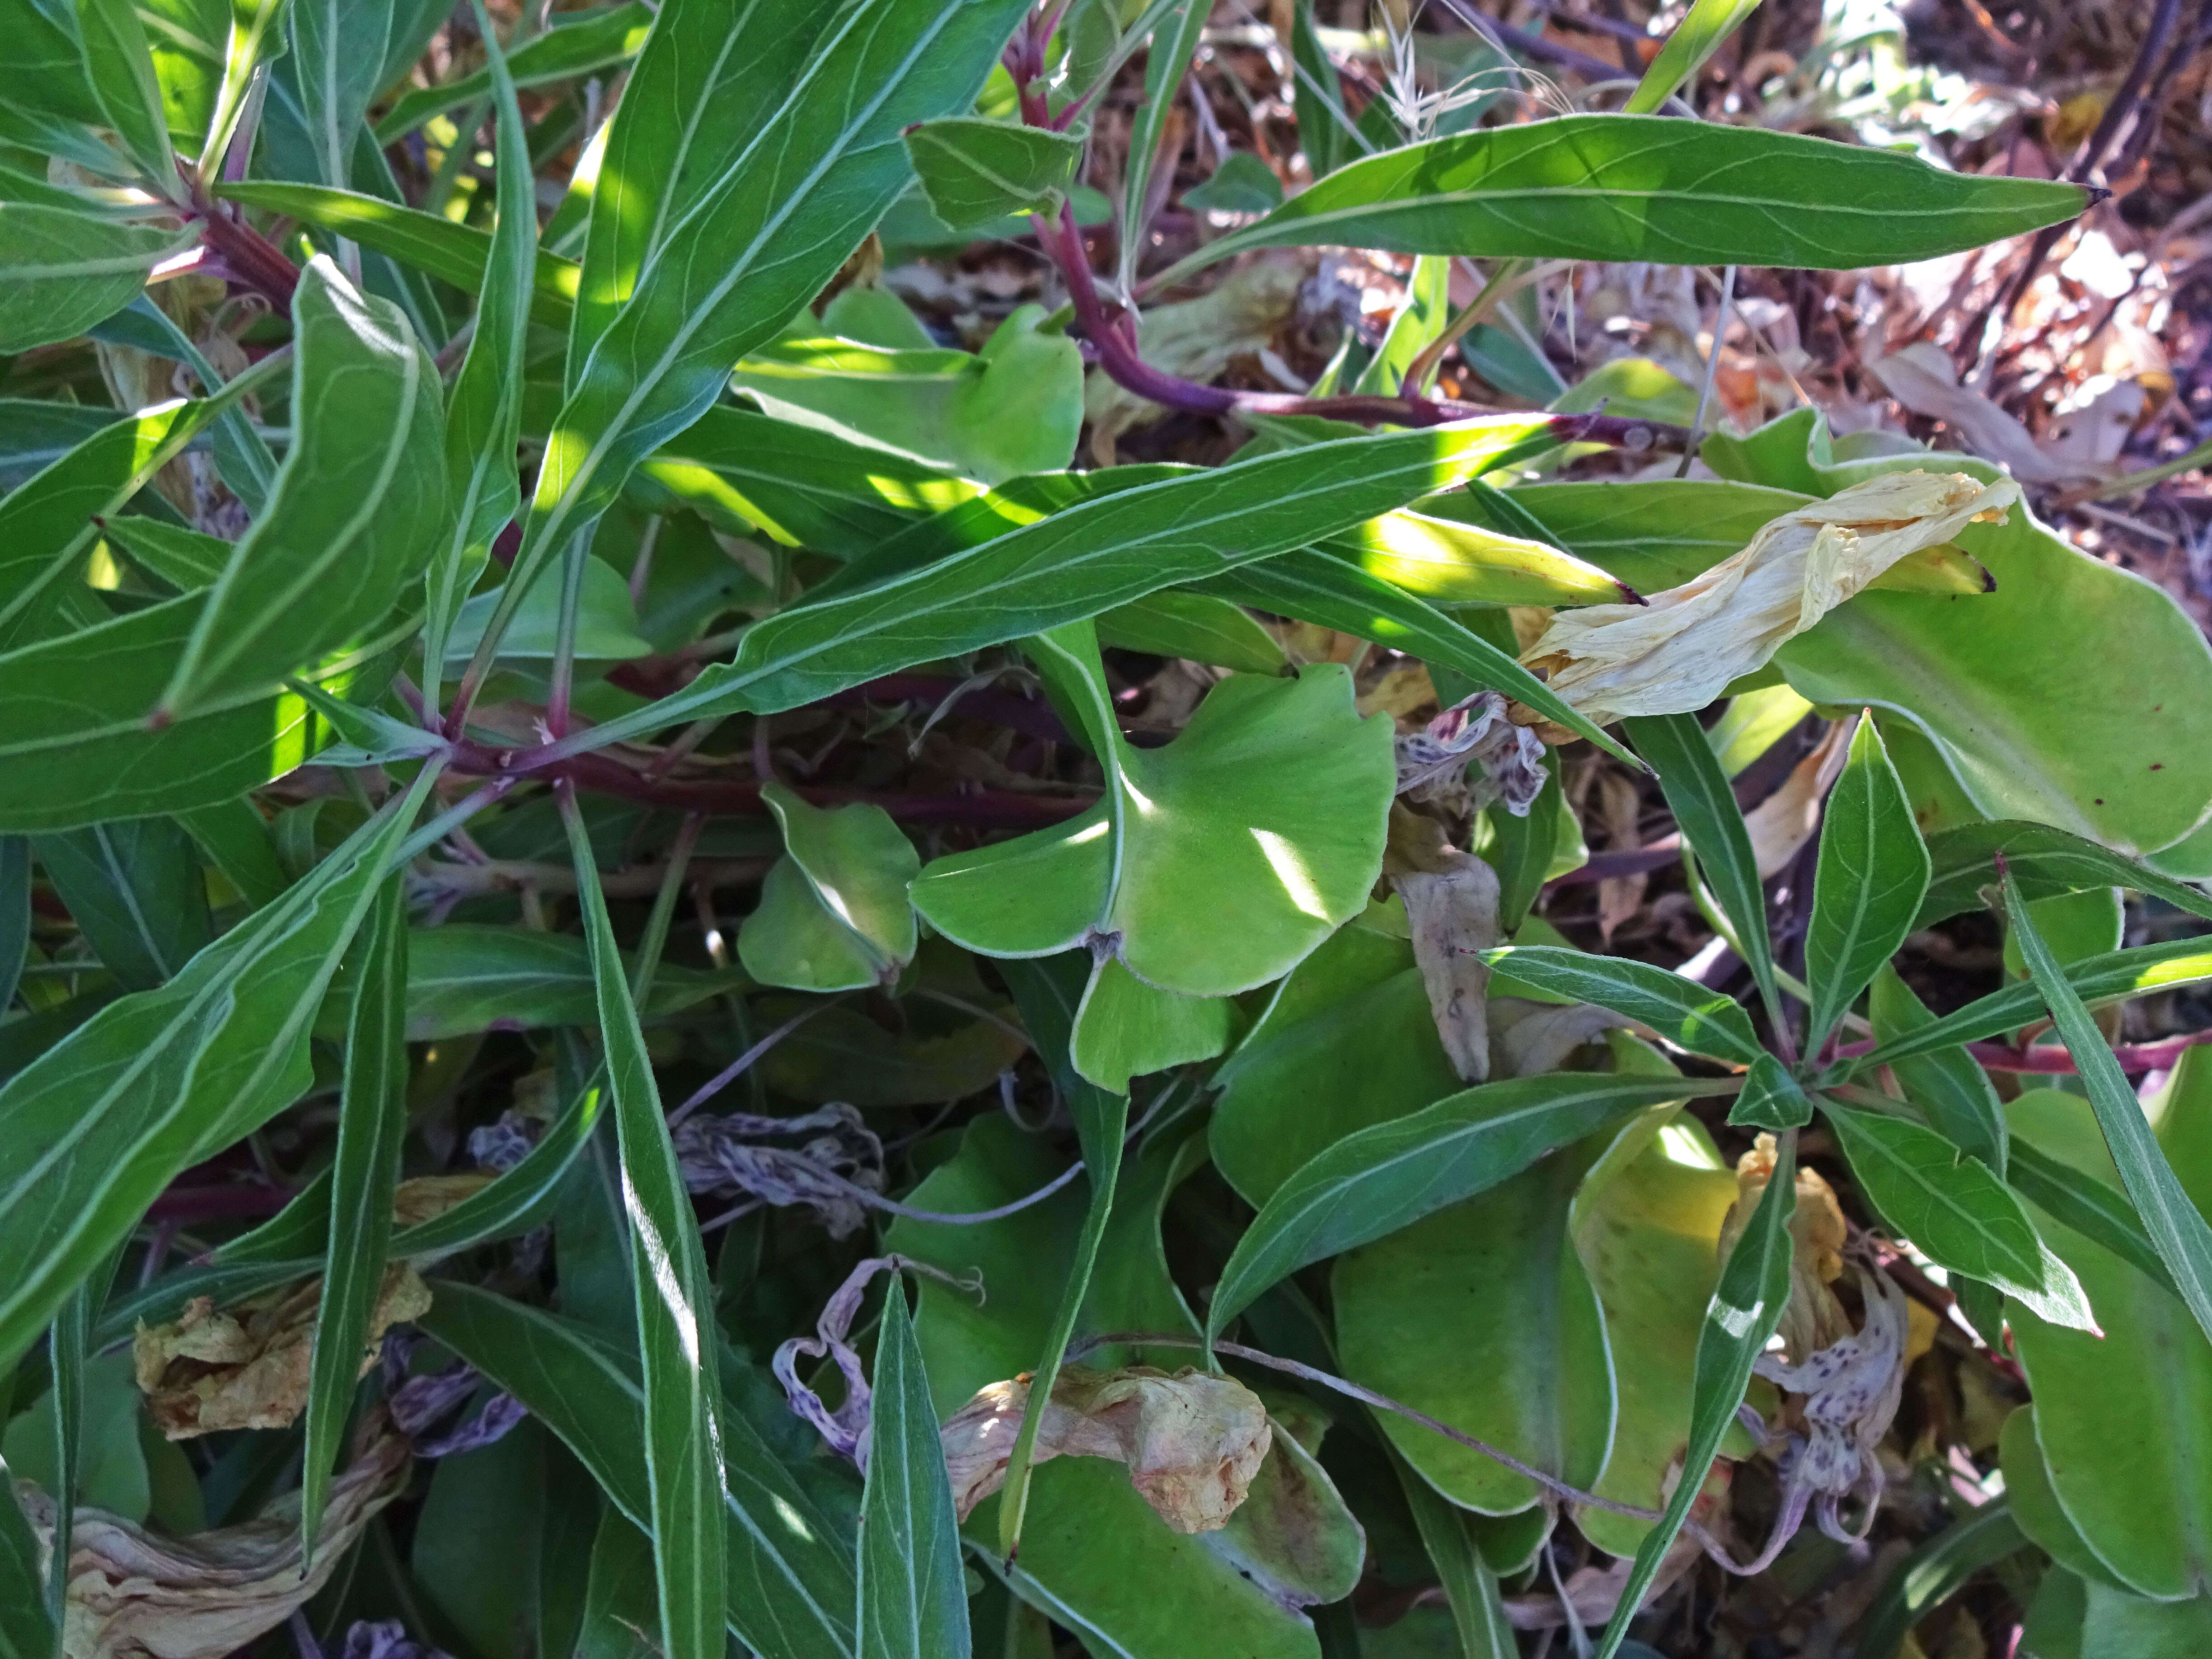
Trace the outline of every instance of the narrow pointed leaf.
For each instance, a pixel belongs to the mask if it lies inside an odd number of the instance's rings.
[[[629,3],[568,15],[557,14],[544,31],[512,44],[503,54],[515,87],[530,88],[587,75],[625,62],[638,54],[651,26],[654,11],[641,0],[629,0]],[[396,100],[374,126],[378,143],[387,148],[435,115],[465,106],[495,92],[496,73],[488,68],[429,87],[411,89]]]
[[[2062,1161],[2022,1140],[2013,1143],[2008,1179],[2017,1192],[2048,1215],[2120,1259],[2176,1297],[2179,1294],[2141,1220],[2123,1194],[2106,1182]]]
[[[1575,1000],[1595,1003],[1638,1020],[1678,1047],[1747,1066],[1762,1054],[1745,1012],[1732,999],[1674,973],[1632,959],[1598,957],[1565,948],[1547,946],[1507,947],[1485,952],[1485,960],[1521,981]]]
[[[393,0],[286,0],[285,20],[293,59],[290,68],[303,103],[311,145],[323,182],[332,186],[350,183],[354,148],[369,103],[379,91],[393,21]]]
[[[1210,1308],[1210,1335],[1215,1335],[1269,1287],[1309,1263],[1354,1249],[1508,1179],[1550,1152],[1637,1111],[1691,1094],[1725,1091],[1732,1085],[1698,1079],[1658,1079],[1565,1073],[1480,1085],[1413,1114],[1349,1134],[1305,1164],[1269,1197],[1224,1266]]]
[[[1145,242],[1146,204],[1151,197],[1155,168],[1164,160],[1171,175],[1174,158],[1159,155],[1164,132],[1211,12],[1206,0],[1182,0],[1154,25],[1148,44],[1144,99],[1133,115],[1127,142],[1127,164],[1123,189],[1120,276],[1125,290],[1132,283]]]
[[[1895,1234],[1910,1240],[1940,1267],[1993,1285],[2051,1323],[2093,1333],[2098,1330],[2086,1296],[2073,1271],[2043,1243],[2015,1195],[1980,1162],[1962,1153],[1943,1137],[1913,1122],[1823,1102],[1823,1112],[1865,1194]]]
[[[2016,884],[2008,873],[2004,879],[2007,915],[2033,982],[2074,1061],[2122,1182],[2161,1261],[2200,1328],[2212,1336],[2212,1227],[2192,1203],[2151,1132],[2136,1094],[2065,970],[2062,970],[2037,930]]]
[[[331,1212],[306,1404],[301,1510],[304,1559],[311,1559],[362,1362],[368,1322],[385,1276],[402,1144],[407,1127],[408,1063],[404,1030],[407,963],[404,890],[397,876],[385,881],[360,939],[361,972],[354,989],[331,1187]]]
[[[1893,1059],[1889,1064],[1907,1100],[1921,1109],[1934,1127],[1966,1153],[1978,1158],[2000,1177],[2007,1177],[2008,1138],[2000,1101],[1987,1073],[1962,1045]],[[1886,965],[1876,975],[1869,994],[1869,1013],[1876,1039],[1885,1042],[1913,1033],[1936,1018],[1893,969]]]
[[[1748,1385],[1753,1366],[1778,1325],[1789,1294],[1791,1243],[1788,1224],[1795,1200],[1795,1132],[1783,1135],[1766,1188],[1723,1266],[1698,1334],[1692,1415],[1680,1474],[1661,1519],[1639,1545],[1627,1583],[1598,1649],[1598,1659],[1613,1659],[1696,1498]]]
[[[1843,771],[1828,796],[1820,839],[1813,911],[1805,941],[1806,969],[1813,992],[1807,1048],[1816,1052],[1876,972],[1887,963],[1911,930],[1929,881],[1929,860],[1910,804],[1869,712],[1863,713]]]
[[[160,707],[168,719],[205,710],[240,693],[272,688],[289,673],[351,641],[384,617],[409,579],[417,574],[447,520],[437,371],[396,306],[356,291],[325,256],[307,266],[295,297],[294,439],[268,507],[238,544],[229,566],[208,598]]]
[[[148,990],[173,977],[214,937],[203,876],[192,841],[173,819],[152,817],[117,822],[37,838],[33,846],[51,882],[100,962],[130,990]]]
[[[2212,920],[2212,896],[2097,843],[2047,824],[2008,820],[1965,825],[1929,837],[1931,878],[1914,925],[1923,928],[1959,913],[1982,908],[1984,891],[1996,886],[1993,854],[2002,853],[2024,898],[2032,901],[2094,888],[2118,886],[2146,893],[2190,914]]]
[[[623,963],[597,878],[594,853],[572,796],[563,794],[562,809],[579,882],[579,900],[591,952],[617,1130],[644,1390],[643,1425],[661,1627],[667,1659],[722,1659],[726,1566],[721,1534],[722,1455],[713,1358],[714,1302],[696,1219],[676,1159]]]
[[[1736,941],[1771,1012],[1779,1011],[1763,884],[1743,817],[1726,773],[1693,715],[1674,714],[1636,718],[1623,723],[1632,743],[1656,772],[1684,838],[1696,854],[1699,869],[1734,929]]]
[[[88,82],[109,125],[119,135],[150,188],[165,194],[177,189],[177,168],[163,112],[162,100],[145,29],[131,0],[76,0],[76,13]]]
[[[1683,87],[1756,8],[1759,0],[1695,0],[1686,15],[1672,30],[1622,107],[1625,113],[1634,115],[1656,113],[1673,94]]]
[[[936,1417],[902,1283],[893,1275],[876,1347],[868,1465],[859,1537],[857,1582],[858,1659],[932,1659],[969,1652],[970,1635],[958,1526]]]
[[[1252,226],[1221,237],[1158,280],[1170,283],[1190,267],[1262,246],[1335,244],[1406,253],[1846,269],[1929,258],[2036,229],[2077,216],[2088,199],[2079,185],[1949,173],[1899,152],[1769,131],[1631,115],[1581,115],[1467,132],[1383,152],[1344,167]]]

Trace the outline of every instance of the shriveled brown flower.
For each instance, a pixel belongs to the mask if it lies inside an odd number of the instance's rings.
[[[253,1522],[174,1539],[159,1536],[121,1517],[93,1508],[76,1510],[66,1577],[62,1659],[219,1659],[244,1649],[319,1592],[367,1524],[405,1485],[411,1459],[407,1443],[379,1412],[365,1424],[350,1462],[331,1486],[311,1566],[302,1565],[298,1492],[280,1499]],[[15,1487],[43,1558],[51,1559],[56,1527],[52,1498],[30,1482]]]
[[[1732,682],[1764,666],[1778,648],[1915,553],[1946,544],[1975,520],[1999,520],[2020,492],[2009,479],[1989,485],[1965,474],[1938,475],[1917,471],[1882,475],[1784,514],[1763,526],[1747,547],[1683,584],[1652,596],[1648,605],[1605,605],[1560,611],[1522,659],[1571,705],[1598,726],[1629,716],[1695,711],[1708,705]],[[1569,735],[1518,707],[1515,716],[1558,741]]]
[[[171,1441],[224,1430],[282,1428],[295,1421],[305,1407],[322,1285],[319,1277],[294,1289],[273,1292],[221,1311],[204,1296],[190,1301],[177,1321],[154,1327],[140,1324],[132,1348],[136,1376],[155,1423]],[[383,1333],[392,1325],[417,1318],[430,1307],[430,1291],[410,1264],[401,1262],[388,1267],[372,1311],[360,1370],[367,1372]]]
[[[1272,1444],[1265,1405],[1233,1378],[1187,1368],[1172,1374],[1146,1365],[1103,1371],[1073,1365],[1060,1371],[1040,1423],[1032,1460],[1037,1464],[1064,1455],[1108,1457],[1129,1466],[1132,1485],[1173,1529],[1186,1534],[1218,1530],[1242,1504]],[[1028,1400],[1030,1379],[1026,1375],[987,1386],[943,1425],[940,1433],[957,1508],[962,1519],[1002,1484]]]
[[[1797,1362],[1852,1334],[1855,1325],[1832,1287],[1842,1274],[1847,1227],[1832,1188],[1819,1173],[1800,1163],[1796,1169],[1796,1203],[1789,1224],[1792,1242],[1790,1297],[1778,1328],[1786,1358]],[[1723,1218],[1719,1243],[1720,1260],[1725,1261],[1765,1190],[1776,1164],[1776,1142],[1773,1135],[1762,1133],[1737,1164],[1738,1195]]]

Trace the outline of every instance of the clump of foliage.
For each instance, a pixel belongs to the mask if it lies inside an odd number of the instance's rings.
[[[439,0],[0,0],[0,1346],[14,1503],[0,1502],[0,1653],[549,1656],[1314,1655],[1707,1652],[1697,1587],[1752,1575],[1779,1603],[1864,1573],[1850,1638],[1872,1656],[1986,1568],[2037,1654],[2201,1652],[2212,1624],[2203,1460],[2212,1370],[2212,1079],[2183,1043],[2116,1052],[2105,1008],[2212,975],[2193,936],[2121,946],[2118,893],[2211,918],[2212,653],[2163,593],[2069,547],[1981,460],[1831,434],[1808,410],[1740,437],[1594,386],[1485,404],[1518,349],[1484,320],[1540,260],[1847,270],[1930,258],[2065,223],[2087,200],[2077,185],[1948,173],[1905,153],[1658,113],[1752,8],[1698,0],[1616,112],[1516,120],[1404,71],[1354,115],[1305,3],[1275,8],[1297,85],[1298,172],[1233,154],[1147,239],[1176,181],[1162,140],[1210,21],[1207,1],[660,0],[503,24]],[[1158,362],[1170,303],[1316,246],[1404,256],[1407,299],[1383,338],[1345,343],[1304,392],[1228,387]],[[1539,896],[1592,863],[1568,787],[1595,766],[1672,815],[1686,902],[1715,941],[1680,969],[1569,943]],[[884,246],[939,247],[1026,236],[1055,286],[965,345],[932,333],[882,277]],[[2002,985],[1931,1011],[1892,959],[1942,925],[2002,926],[2017,963]],[[1216,422],[1238,445],[1220,464],[1075,465],[1115,407]],[[1933,1344],[1994,1414],[1975,1465],[1905,1397]],[[1795,837],[1739,810],[1736,778],[1813,734]],[[1110,170],[1093,120],[1140,64],[1144,89]],[[1452,270],[1474,258],[1491,284],[1455,308]],[[2172,1071],[2148,1115],[2128,1073]]]

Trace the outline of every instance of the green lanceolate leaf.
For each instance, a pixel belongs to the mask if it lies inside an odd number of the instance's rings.
[[[972,117],[948,117],[917,125],[905,131],[904,143],[922,190],[939,220],[956,228],[981,225],[1012,214],[1052,212],[1072,188],[1085,147],[1081,136]]]
[[[1560,1073],[1484,1085],[1448,1097],[1417,1113],[1348,1135],[1304,1164],[1268,1198],[1224,1267],[1210,1308],[1211,1336],[1269,1287],[1308,1263],[1354,1249],[1507,1179],[1552,1151],[1638,1110],[1711,1087],[1698,1081]]]
[[[311,1079],[307,1035],[331,975],[379,891],[384,865],[436,769],[426,766],[411,792],[388,805],[307,878],[198,956],[164,988],[118,999],[0,1088],[0,1249],[17,1267],[0,1297],[0,1360],[19,1356],[74,1285],[137,1225],[147,1206],[176,1173],[237,1139],[295,1099]]]
[[[1187,585],[1234,565],[1283,552],[1503,464],[1524,447],[1548,444],[1553,417],[1514,417],[1419,432],[1355,438],[1164,480],[1085,501],[918,570],[767,619],[748,631],[732,663],[709,665],[683,692],[593,728],[592,744],[615,741],[706,715],[793,708],[900,667],[1050,629],[1165,587]]]
[[[40,1570],[38,1540],[15,1496],[12,1479],[7,1493],[0,1494],[0,1654],[6,1659],[49,1659],[56,1648],[56,1626],[46,1606],[46,1588]]]
[[[303,1559],[310,1560],[367,1346],[367,1329],[385,1277],[401,1148],[407,1127],[408,1063],[403,1021],[407,977],[407,939],[403,886],[396,876],[385,881],[360,939],[361,972],[354,988],[331,1191],[331,1220],[307,1396],[301,1508]]]
[[[583,76],[622,64],[636,55],[646,40],[654,11],[641,0],[629,0],[629,3],[556,17],[544,31],[514,43],[502,56],[515,87],[532,88]],[[433,117],[495,94],[497,72],[488,68],[429,87],[412,89],[398,99],[375,125],[376,142],[386,148]]]
[[[935,1413],[902,1285],[894,1274],[876,1347],[867,1473],[858,1546],[857,1600],[858,1659],[932,1659],[969,1651],[969,1613],[957,1522]]]
[[[292,53],[292,68],[303,106],[311,147],[324,183],[336,187],[350,183],[355,143],[370,101],[379,91],[395,13],[392,0],[286,0],[285,21]]]
[[[1250,672],[1280,672],[1288,664],[1280,642],[1246,611],[1223,599],[1191,592],[1165,590],[1102,613],[1094,620],[1101,646],[1137,650]]]
[[[465,1285],[446,1283],[421,1322],[425,1329],[515,1396],[584,1462],[615,1507],[640,1528],[649,1527],[652,1505],[647,1458],[639,1429],[647,1405],[635,1361],[579,1323]],[[724,1496],[727,1568],[725,1575],[726,1627],[757,1651],[808,1659],[852,1659],[854,1565],[836,1530],[776,1459],[740,1413],[722,1413],[729,1489]]]
[[[427,1041],[493,1030],[538,1030],[591,1022],[597,1005],[587,946],[578,936],[471,923],[453,923],[415,931],[410,945],[406,1033],[411,1041]],[[654,1017],[677,1012],[725,990],[744,988],[744,975],[664,964],[658,970],[642,1012]]]
[[[1699,1492],[1749,1382],[1754,1364],[1777,1328],[1788,1297],[1791,1249],[1788,1221],[1794,1206],[1796,1134],[1781,1135],[1768,1184],[1723,1267],[1698,1340],[1693,1402],[1681,1473],[1660,1521],[1638,1547],[1628,1581],[1598,1649],[1598,1659],[1613,1659]]]
[[[1931,880],[1913,926],[1918,928],[1984,905],[1984,893],[1996,885],[1992,857],[2002,852],[2024,898],[2031,902],[2075,891],[2118,886],[2143,892],[2191,914],[2212,919],[2212,896],[2100,845],[2045,823],[2009,820],[1964,825],[1929,837]]]
[[[1963,1152],[1978,1158],[2000,1176],[2006,1176],[2008,1139],[2000,1102],[1987,1073],[1962,1045],[1893,1059],[1889,1064],[1908,1101],[1921,1109],[1932,1126]],[[1876,974],[1869,995],[1869,1014],[1877,1042],[1889,1042],[1932,1023],[1935,1018],[1894,970],[1887,965]]]
[[[141,290],[155,264],[194,245],[198,232],[143,227],[89,216],[55,206],[0,201],[0,352],[11,354],[76,337],[125,306]]]
[[[1544,605],[1616,604],[1629,596],[1624,584],[1604,570],[1540,541],[1442,517],[1408,511],[1384,515],[1322,544],[1319,550],[1343,558],[1405,592],[1433,602]]]
[[[2104,953],[2068,963],[2057,970],[2076,1000],[2092,1006],[2212,979],[2212,955],[2201,939],[2191,938]],[[2012,1031],[2039,1017],[2045,1005],[2039,985],[2024,981],[1990,994],[1906,1034],[1884,1040],[1875,1050],[1850,1063],[1862,1073],[1903,1056],[1922,1054]]]
[[[2015,884],[2008,873],[2004,884],[2008,918],[2031,975],[2033,990],[2043,1001],[2074,1060],[2119,1175],[2154,1248],[2200,1328],[2212,1334],[2212,1229],[2182,1188],[2148,1126],[2132,1088],[2079,994],[2041,938]]]
[[[1484,952],[1484,960],[1523,982],[1577,1001],[1593,1002],[1637,1019],[1680,1048],[1746,1066],[1762,1054],[1744,1011],[1728,997],[1675,974],[1633,960],[1596,957],[1565,948],[1547,946],[1507,947]]]
[[[1775,1057],[1764,1054],[1753,1062],[1742,1088],[1727,1118],[1732,1125],[1756,1127],[1777,1133],[1802,1127],[1811,1120],[1813,1103],[1790,1073]]]
[[[1464,1659],[1517,1659],[1519,1646],[1504,1604],[1497,1573],[1486,1560],[1469,1528],[1467,1513],[1443,1498],[1392,1448],[1390,1458],[1423,1546],[1437,1572]]]
[[[695,421],[722,393],[732,363],[781,331],[789,317],[817,294],[908,182],[904,151],[892,142],[908,125],[968,106],[1027,0],[862,0],[829,18],[821,40],[784,100],[698,191],[637,275],[635,286],[584,355],[572,350],[572,390],[551,434],[511,585],[518,599],[551,556],[605,510],[635,466],[659,445]]]
[[[506,61],[488,26],[481,30],[495,97],[497,221],[469,349],[447,402],[444,458],[452,514],[450,540],[429,570],[422,650],[425,665],[442,665],[453,622],[489,559],[491,542],[514,515],[520,499],[516,451],[525,381],[524,355],[538,225],[527,142]]]
[[[696,1224],[669,1136],[639,1022],[596,875],[595,855],[572,796],[562,799],[596,984],[618,1134],[645,1399],[643,1424],[661,1626],[669,1659],[719,1659],[722,1648],[725,1563],[720,1510],[723,1475],[713,1359],[713,1294]]]
[[[1222,237],[1158,279],[1169,283],[1192,266],[1261,246],[1342,243],[1399,252],[1844,269],[1930,258],[2035,229],[2078,215],[2087,199],[2080,187],[2032,180],[1971,178],[1942,171],[1900,153],[1767,131],[1626,115],[1585,115],[1470,131],[1384,152],[1347,165],[1252,226]]]
[[[0,836],[0,1012],[12,1007],[29,944],[33,911],[31,848],[26,837]]]
[[[384,617],[408,580],[420,572],[447,520],[437,372],[396,306],[356,291],[327,257],[318,256],[304,271],[295,300],[295,438],[268,508],[238,544],[228,568],[209,596],[159,708],[163,721],[207,710],[239,694],[271,687],[289,673],[355,640]]]
[[[1895,1234],[1908,1238],[1939,1266],[1995,1285],[2051,1323],[2094,1333],[2098,1328],[2086,1297],[2071,1269],[2043,1243],[2016,1197],[1978,1160],[1965,1156],[1944,1137],[1909,1121],[1824,1102],[1823,1111],[1863,1190]]]
[[[1697,854],[1699,869],[1735,931],[1735,941],[1752,973],[1771,1018],[1779,1024],[1780,1000],[1775,980],[1763,884],[1745,823],[1726,774],[1693,715],[1677,714],[1635,718],[1624,723],[1632,744],[1655,770],[1684,838]]]
[[[203,875],[191,840],[173,819],[144,817],[36,838],[33,844],[49,878],[99,959],[129,990],[148,990],[172,978],[214,936]]]
[[[2031,1547],[2008,1504],[2002,1498],[1943,1528],[1900,1563],[1862,1622],[1854,1650],[1860,1659],[1893,1659],[1919,1619],[1961,1589],[1974,1574]]]
[[[1126,290],[1132,283],[1142,248],[1156,166],[1164,159],[1172,175],[1174,158],[1160,156],[1163,138],[1184,77],[1198,49],[1211,10],[1203,0],[1182,0],[1155,24],[1148,46],[1144,100],[1133,114],[1127,145],[1127,165],[1123,188],[1123,225],[1120,239],[1121,287]],[[939,205],[939,217],[947,217]]]
[[[119,135],[149,186],[156,192],[167,195],[177,189],[177,168],[163,112],[161,94],[144,27],[130,0],[77,0],[76,12],[88,79],[109,126]]]
[[[1829,795],[1822,829],[1813,912],[1805,940],[1807,971],[1813,992],[1808,1048],[1816,1051],[1875,973],[1898,949],[1911,929],[1928,883],[1929,862],[1907,796],[1891,763],[1870,713],[1862,714],[1846,765]]]
[[[2063,1163],[2031,1145],[2021,1143],[2012,1146],[2007,1178],[2017,1193],[2052,1218],[2070,1228],[2178,1297],[2179,1291],[2141,1221],[2123,1192],[2107,1182]]]
[[[828,810],[814,807],[786,786],[772,782],[763,786],[763,797],[783,830],[787,852],[766,878],[761,903],[739,932],[738,951],[747,972],[761,983],[827,992],[895,983],[912,959],[917,945],[917,927],[906,890],[921,867],[913,844],[881,808],[862,802]]]
[[[285,0],[231,0],[229,29],[222,51],[223,74],[216,90],[198,163],[203,179],[217,175],[242,115],[254,75],[264,68],[267,62],[287,49],[287,43],[274,26],[279,20]]]
[[[1077,711],[1109,772],[1108,798],[1069,823],[931,863],[912,885],[913,904],[940,933],[969,948],[999,956],[1047,956],[1085,945],[1157,989],[1196,998],[1228,995],[1279,976],[1363,907],[1380,867],[1394,774],[1387,724],[1357,715],[1348,675],[1334,665],[1314,665],[1295,680],[1236,675],[1216,687],[1174,744],[1141,751],[1121,738],[1087,623],[1036,641],[1034,653],[1048,675],[1083,702]],[[1208,919],[1233,913],[1237,927],[1225,934]]]
[[[1639,115],[1656,113],[1676,91],[1689,81],[1758,5],[1759,0],[1695,0],[1686,16],[1674,28],[1622,106],[1625,114]]]

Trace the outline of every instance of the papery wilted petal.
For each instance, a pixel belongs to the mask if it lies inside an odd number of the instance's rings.
[[[1652,596],[1648,605],[1606,605],[1560,612],[1522,660],[1578,712],[1601,726],[1629,716],[1698,711],[1713,701],[1730,683],[1764,666],[1778,648],[1914,552],[1948,542],[1971,521],[2000,518],[2020,493],[2010,479],[1989,485],[1966,475],[1908,471],[1877,477],[1783,515],[1764,526],[1747,547],[1686,582]],[[1546,728],[1524,709],[1516,715]]]

